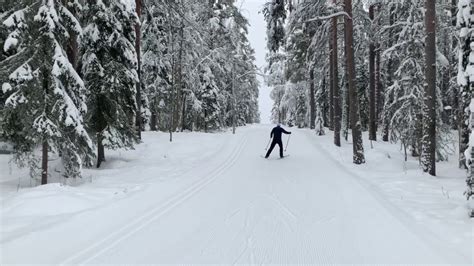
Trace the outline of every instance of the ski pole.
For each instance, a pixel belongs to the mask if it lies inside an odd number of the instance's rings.
[[[291,134],[290,134],[285,148],[285,151],[286,153],[287,149],[291,136]]]
[[[266,150],[268,150],[268,148],[272,139],[270,139],[265,149]]]

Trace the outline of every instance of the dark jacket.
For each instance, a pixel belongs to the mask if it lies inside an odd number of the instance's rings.
[[[278,126],[274,128],[273,129],[271,132],[271,139],[272,137],[274,142],[281,141],[282,139],[282,133],[286,134],[290,134],[292,133],[285,130],[279,126]]]

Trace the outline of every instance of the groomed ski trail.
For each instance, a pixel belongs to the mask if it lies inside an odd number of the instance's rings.
[[[211,183],[235,163],[242,151],[242,149],[247,141],[247,138],[243,138],[235,147],[227,159],[217,168],[199,179],[190,186],[167,199],[165,202],[161,203],[155,208],[148,211],[143,215],[132,221],[128,224],[104,238],[65,260],[61,265],[76,264],[86,264],[107,251],[118,245],[129,237],[159,218],[185,202],[202,190]]]
[[[312,132],[305,130],[294,130],[288,150],[292,156],[281,160],[263,160],[260,156],[268,139],[269,126],[251,126],[238,129],[236,135],[228,134],[229,142],[214,157],[201,160],[201,167],[182,174],[193,176],[193,181],[171,192],[165,197],[156,194],[155,190],[160,184],[151,184],[148,189],[113,204],[72,217],[70,223],[36,232],[4,245],[3,255],[13,250],[44,249],[43,257],[33,258],[12,258],[4,255],[3,262],[59,264],[247,264],[420,264],[460,263],[451,257],[444,257],[446,250],[441,251],[442,244],[429,242],[420,232],[418,226],[395,210],[340,163],[322,150]],[[68,233],[70,243],[55,243],[56,236]],[[101,223],[101,217],[116,217],[115,223],[107,224]],[[76,228],[79,223],[84,224],[83,228]]]
[[[248,134],[248,143],[239,143],[241,152],[232,165],[219,172],[220,176],[212,183],[206,186],[196,195],[157,219],[150,221],[122,237],[120,241],[88,258],[83,263],[170,263],[231,264],[250,263],[254,264],[287,263],[439,263],[444,261],[432,247],[409,229],[350,175],[314,146],[304,131],[296,131],[289,148],[294,156],[285,160],[257,160],[259,152],[266,139],[268,129],[260,127],[242,130]]]

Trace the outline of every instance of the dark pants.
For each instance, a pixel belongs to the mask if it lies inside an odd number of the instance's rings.
[[[283,145],[282,140],[276,140],[276,141],[274,140],[271,144],[270,148],[267,153],[265,157],[266,158],[268,158],[273,150],[276,144],[278,144],[280,148],[280,157],[283,157]]]

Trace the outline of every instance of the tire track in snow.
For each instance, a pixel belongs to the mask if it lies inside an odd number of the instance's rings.
[[[110,250],[119,244],[151,223],[185,202],[201,191],[219,177],[223,173],[235,164],[239,156],[248,142],[247,133],[240,142],[236,144],[236,148],[232,151],[230,156],[217,168],[213,170],[203,178],[199,179],[191,185],[182,191],[175,194],[156,207],[114,232],[94,244],[83,250],[64,260],[61,265],[77,264],[82,265],[89,262]]]

